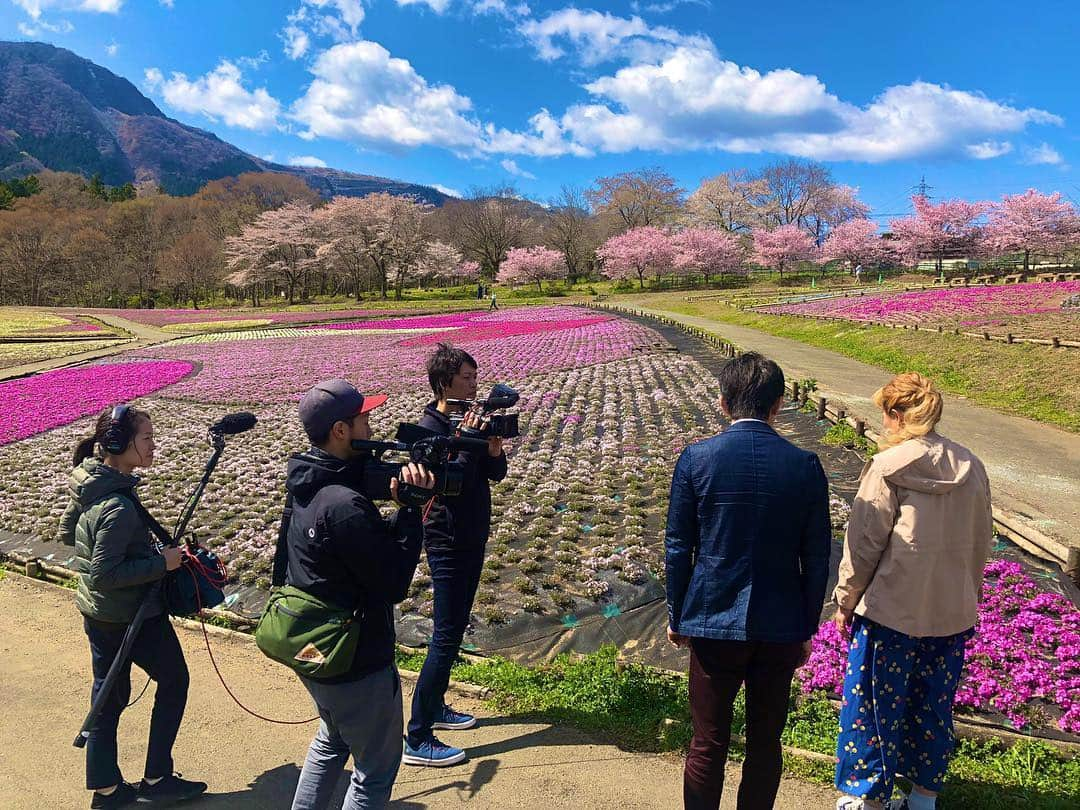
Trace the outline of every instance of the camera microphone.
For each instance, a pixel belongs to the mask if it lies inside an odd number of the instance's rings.
[[[257,422],[256,416],[249,412],[237,412],[239,413],[229,414],[221,418],[209,428],[209,432],[218,435],[231,435],[245,432],[253,428]]]

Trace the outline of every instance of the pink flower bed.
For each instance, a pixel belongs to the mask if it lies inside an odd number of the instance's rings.
[[[122,362],[62,369],[0,383],[0,410],[6,417],[0,425],[0,445],[11,443],[99,412],[109,405],[150,394],[176,382],[192,371],[192,364],[185,361],[170,360],[164,361]]]
[[[380,314],[379,310],[339,310],[306,312],[290,311],[234,310],[196,309],[92,309],[81,311],[111,315],[145,325],[159,327],[176,324],[257,320],[266,320],[277,324],[321,322],[319,321],[367,317]]]
[[[1005,715],[1016,727],[1024,727],[1040,720],[1046,706],[1059,716],[1056,724],[1063,730],[1080,735],[1080,611],[1061,595],[1041,591],[1018,563],[996,559],[985,568],[986,583],[980,608],[977,632],[967,645],[965,667],[955,705],[975,710],[989,710]],[[803,691],[825,690],[840,695],[847,658],[847,642],[830,622],[823,624],[814,639],[813,652],[799,675]]]
[[[539,323],[550,324],[554,328],[567,328],[564,323],[583,319],[582,310],[573,307],[561,306],[544,306],[540,307],[521,307],[496,311],[480,310],[421,316],[409,316],[327,324],[317,327],[347,330],[370,330],[459,329],[480,324],[493,328],[500,325],[523,323]],[[594,315],[589,317],[597,320],[611,317]]]
[[[828,298],[799,303],[763,307],[759,310],[775,314],[793,314],[835,317],[856,321],[917,324],[930,323],[960,323],[977,319],[1000,318],[1004,316],[1033,315],[1059,312],[1061,302],[1066,296],[1080,292],[1080,281],[1067,282],[1037,283],[959,288],[949,288],[847,298]]]
[[[102,327],[99,323],[78,319],[71,319],[69,323],[30,332],[22,334],[45,335],[58,335],[77,334],[102,331]]]
[[[208,402],[267,403],[294,401],[317,380],[344,375],[365,390],[399,392],[426,388],[425,361],[431,350],[429,342],[414,342],[411,335],[369,334],[357,329],[355,334],[329,335],[236,342],[165,345],[140,351],[140,356],[201,363],[201,373],[169,389],[168,396]],[[476,357],[485,380],[491,382],[622,359],[652,345],[657,338],[652,330],[620,319],[584,320],[578,310],[579,321],[547,322],[549,328],[512,333],[522,322],[500,326],[495,336],[483,330],[436,333],[436,339],[449,337]],[[484,329],[497,325],[488,321]]]
[[[479,340],[497,339],[577,328],[593,325],[611,319],[606,316],[594,317],[554,321],[510,321],[502,323],[488,323],[476,321],[451,333],[441,332],[422,335],[402,341],[403,346],[429,345],[450,338],[455,344]]]

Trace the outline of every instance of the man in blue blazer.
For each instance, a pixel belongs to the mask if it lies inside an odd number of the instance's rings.
[[[746,752],[737,804],[739,810],[772,808],[782,772],[780,736],[786,720],[791,682],[796,669],[806,661],[825,595],[831,540],[827,480],[816,454],[798,448],[777,434],[771,425],[783,404],[784,376],[777,364],[753,352],[728,361],[720,372],[721,409],[733,422],[722,434],[685,448],[673,474],[665,543],[670,642],[691,649],[689,688],[694,733],[684,770],[684,803],[687,810],[715,810],[719,807],[731,730],[733,703],[742,684],[746,686]]]

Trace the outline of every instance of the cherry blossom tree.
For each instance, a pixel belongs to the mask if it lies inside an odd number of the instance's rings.
[[[890,258],[888,246],[877,231],[877,226],[870,220],[861,218],[848,220],[832,228],[818,252],[818,258],[821,263],[839,260],[848,262],[853,268],[857,265],[876,265]]]
[[[912,216],[894,220],[889,225],[898,247],[898,252],[910,261],[916,262],[923,257],[934,258],[936,270],[940,273],[943,268],[943,261],[946,257],[962,255],[978,250],[981,233],[978,220],[990,209],[989,203],[958,200],[948,200],[933,205],[925,196],[917,195],[911,199],[916,213]]]
[[[691,227],[678,232],[671,237],[675,250],[672,265],[676,271],[687,275],[702,274],[707,284],[711,273],[717,273],[745,271],[742,266],[744,252],[738,237],[727,231],[714,228],[701,228]]]
[[[739,169],[704,180],[687,200],[687,212],[689,221],[695,224],[718,227],[731,232],[748,233],[755,227],[761,226],[768,217],[770,209],[768,182],[761,178],[755,178],[745,169]]]
[[[437,240],[427,243],[424,251],[417,264],[417,271],[420,275],[433,277],[450,283],[464,283],[478,278],[480,267],[478,262],[464,260],[458,248],[445,242]]]
[[[603,274],[610,279],[623,279],[638,278],[640,287],[644,289],[644,276],[650,271],[654,273],[657,279],[665,272],[670,270],[675,257],[675,246],[667,232],[657,227],[644,226],[632,229],[608,239],[597,251],[597,256],[603,263]]]
[[[1002,200],[991,208],[984,234],[986,246],[997,254],[1023,252],[1024,272],[1028,271],[1031,256],[1062,254],[1080,241],[1080,219],[1072,203],[1062,199],[1060,193],[1043,194],[1032,188],[1018,195],[1005,195]]]
[[[289,202],[278,208],[262,212],[253,222],[243,227],[239,235],[227,238],[225,242],[226,264],[233,274],[226,280],[240,287],[251,286],[253,306],[257,304],[257,283],[266,280],[282,280],[287,289],[289,303],[295,303],[295,289],[305,273],[316,263],[315,255],[319,242],[314,212],[311,206],[305,203]]]
[[[568,275],[562,252],[540,246],[510,249],[501,264],[496,281],[512,284],[535,281],[541,293],[543,280],[548,279],[564,278]]]
[[[813,256],[815,245],[811,236],[794,224],[788,224],[771,231],[760,229],[753,231],[753,249],[752,260],[762,266],[777,269],[782,280],[785,266],[795,262],[810,260]]]

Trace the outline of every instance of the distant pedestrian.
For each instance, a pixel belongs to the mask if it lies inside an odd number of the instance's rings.
[[[496,293],[493,289],[490,298],[490,303],[489,310],[496,310],[498,309]]]
[[[862,266],[861,263],[856,265],[854,273],[856,284],[862,283],[861,282]]]

